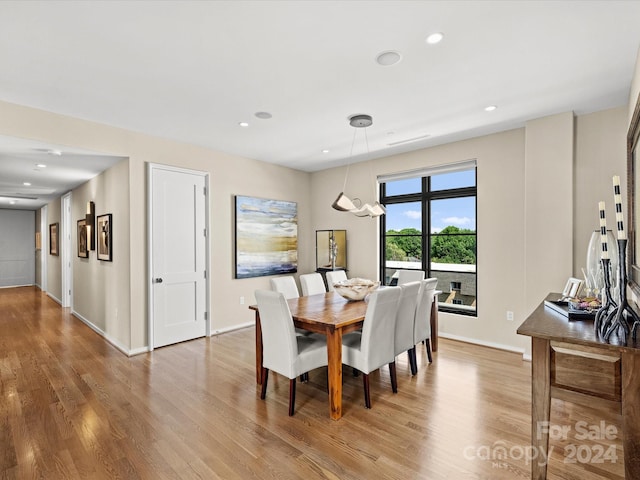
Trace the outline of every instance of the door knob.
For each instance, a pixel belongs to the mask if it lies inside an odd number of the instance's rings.
[[[154,283],[162,283],[163,281],[163,279],[161,278],[155,278],[154,281]]]

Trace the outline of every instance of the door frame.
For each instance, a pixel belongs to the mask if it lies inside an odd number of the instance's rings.
[[[210,251],[211,235],[209,217],[209,194],[210,190],[209,181],[209,173],[207,172],[189,169],[168,165],[147,162],[146,174],[147,184],[147,265],[148,269],[147,273],[148,345],[149,351],[154,351],[154,345],[153,341],[154,335],[154,291],[152,283],[153,275],[153,260],[154,256],[153,245],[153,172],[156,170],[164,170],[179,173],[185,173],[200,176],[204,178],[205,190],[205,196],[204,223],[206,232],[205,253],[205,263],[206,273],[205,284],[206,298],[205,296],[206,327],[205,336],[210,337],[212,331],[211,326],[210,283],[211,273],[210,260]]]
[[[46,204],[41,209],[40,227],[41,241],[40,257],[41,269],[40,289],[44,292],[48,292],[48,277],[47,279],[48,271],[48,248],[49,242],[48,238],[49,234],[48,229],[48,209]]]
[[[62,307],[66,308],[72,306],[73,298],[72,294],[73,288],[73,275],[71,265],[71,218],[72,192],[68,192],[61,197],[61,226],[59,234],[59,247],[61,251],[61,280],[62,288],[61,297]]]

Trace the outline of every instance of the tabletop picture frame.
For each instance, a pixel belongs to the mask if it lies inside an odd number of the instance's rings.
[[[54,223],[49,225],[49,254],[53,256],[59,256],[59,223]]]
[[[112,214],[105,214],[97,217],[96,227],[97,235],[97,256],[98,260],[107,261],[111,262],[113,254],[112,247],[113,249],[112,240],[113,229],[112,220]]]

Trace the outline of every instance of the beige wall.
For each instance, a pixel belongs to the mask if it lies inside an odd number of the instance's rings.
[[[121,349],[128,352],[130,344],[130,284],[129,267],[130,263],[129,246],[130,231],[129,204],[129,160],[124,160],[72,191],[72,236],[73,302],[72,311],[91,325]],[[97,249],[89,252],[89,258],[80,258],[77,254],[77,220],[85,219],[86,207],[88,201],[95,202],[95,215],[112,214],[112,229],[113,237],[112,262],[97,260]]]
[[[329,208],[344,180],[344,167],[310,174],[76,119],[0,102],[0,134],[66,145],[129,158],[73,192],[73,220],[81,218],[87,199],[94,199],[98,213],[114,213],[114,261],[111,265],[96,261],[93,251],[89,263],[74,256],[74,309],[101,330],[125,351],[136,353],[147,347],[146,177],[146,162],[169,164],[210,173],[211,284],[212,330],[217,332],[253,322],[253,315],[248,309],[256,288],[268,288],[268,277],[233,280],[233,196],[237,194],[296,201],[299,209],[299,274],[315,270],[315,229],[347,229],[349,275],[378,278],[377,221],[355,217]],[[591,224],[591,205],[596,204],[608,189],[592,171],[601,165],[602,152],[612,152],[601,175],[625,170],[624,147],[618,145],[626,130],[623,107],[576,118],[574,137],[572,113],[535,120],[523,128],[352,165],[347,188],[348,195],[370,200],[374,194],[371,176],[474,158],[478,161],[478,319],[441,313],[441,330],[444,335],[517,350],[527,351],[530,339],[516,335],[515,330],[528,314],[527,295],[539,302],[540,293],[561,289],[558,280],[578,270]],[[550,178],[557,198],[563,200],[562,214],[570,234],[563,232],[559,249],[566,250],[566,262],[527,275],[527,246],[541,239],[533,221],[533,209],[540,225],[557,213],[556,205],[532,204],[535,193],[542,195]],[[49,257],[48,271],[49,291],[60,299],[60,257]],[[49,223],[60,220],[60,200],[49,203]],[[88,297],[94,298],[107,291],[104,303],[92,304]],[[541,158],[545,168],[534,169],[533,159]],[[506,310],[515,312],[515,321],[506,321]],[[554,167],[553,161],[562,162],[561,173]],[[238,303],[241,296],[246,298],[246,305]],[[536,259],[530,254],[529,265]],[[90,282],[77,282],[90,277]]]

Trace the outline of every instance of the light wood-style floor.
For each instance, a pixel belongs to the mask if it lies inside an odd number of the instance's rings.
[[[371,376],[372,410],[364,409],[361,379],[344,373],[344,417],[338,421],[329,420],[325,370],[312,371],[309,383],[298,385],[295,417],[287,416],[288,381],[272,373],[265,402],[260,399],[254,371],[254,329],[248,329],[162,348],[150,353],[128,358],[34,287],[0,290],[0,477],[8,479],[250,479],[480,479],[529,479],[530,431],[530,365],[520,355],[443,339],[431,365],[427,364],[424,346],[418,352],[419,373],[411,378],[406,354],[398,359],[398,394],[392,395],[387,368]],[[605,412],[552,401],[552,428],[571,428],[566,440],[553,440],[548,479],[565,480],[623,479],[620,418]],[[617,429],[616,439],[581,440],[580,420]],[[597,457],[600,450],[618,455]]]

